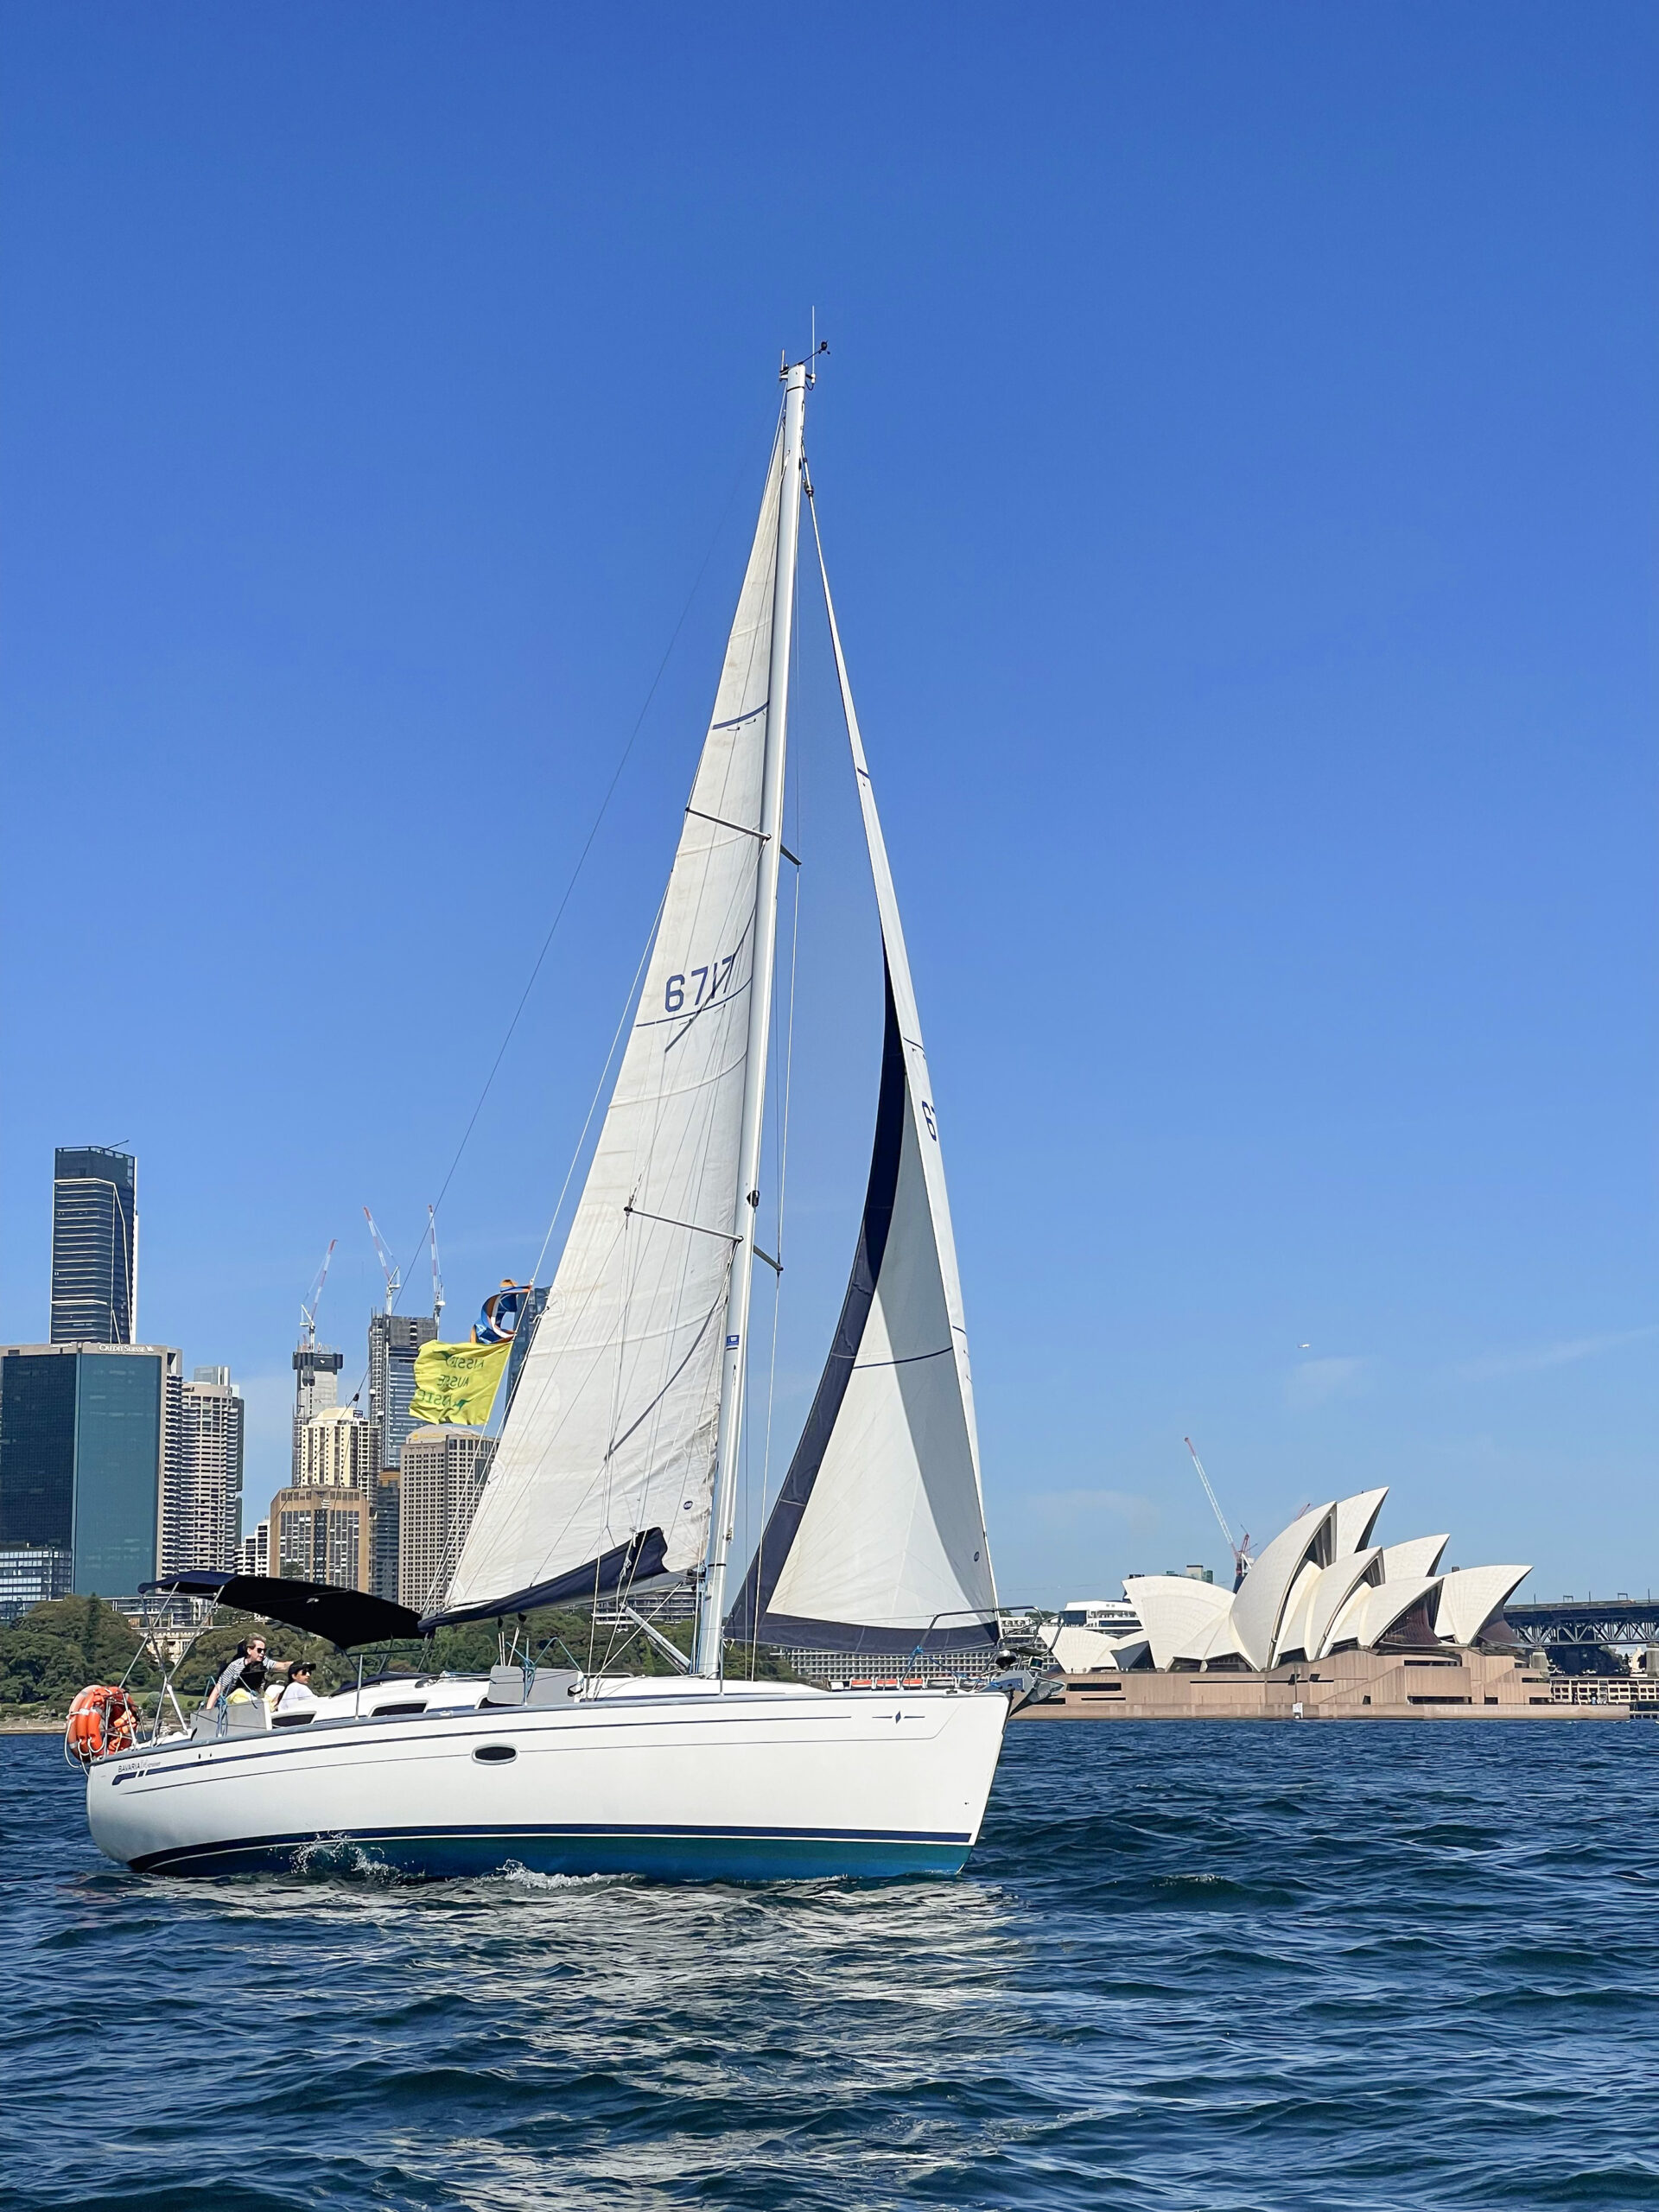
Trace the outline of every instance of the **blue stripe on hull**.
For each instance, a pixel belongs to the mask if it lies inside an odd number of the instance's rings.
[[[957,1874],[971,1847],[967,1836],[854,1834],[814,1835],[760,1831],[624,1830],[566,1828],[367,1832],[255,1838],[148,1853],[130,1862],[134,1872],[210,1878],[261,1872],[364,1872],[379,1866],[417,1880],[493,1875],[511,1866],[543,1874],[641,1876],[662,1880],[756,1882],[836,1878],[884,1879]]]

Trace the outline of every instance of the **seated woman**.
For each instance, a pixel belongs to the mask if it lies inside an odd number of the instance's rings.
[[[310,1719],[319,1702],[311,1687],[312,1662],[298,1659],[289,1669],[288,1686],[283,1689],[276,1703],[274,1718],[279,1725],[289,1725]]]

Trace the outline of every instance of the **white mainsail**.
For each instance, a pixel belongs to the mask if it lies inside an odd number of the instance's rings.
[[[768,668],[783,454],[779,432],[719,687],[632,1032],[579,1205],[500,1440],[495,1463],[449,1586],[442,1618],[478,1618],[580,1596],[701,1563],[708,1546],[728,1287],[734,1247],[755,922]]]
[[[871,1171],[854,1266],[833,1344],[798,1448],[730,1619],[732,1635],[831,1649],[942,1649],[995,1638],[995,1588],[985,1526],[968,1344],[931,1085],[892,876],[825,575],[824,594],[880,915],[887,981],[886,1031]]]

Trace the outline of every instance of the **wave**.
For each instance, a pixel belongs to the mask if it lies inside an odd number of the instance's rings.
[[[1643,1900],[1659,1871],[1644,1843],[1659,1791],[1649,1732],[1444,1725],[1423,1731],[1015,1726],[978,1852],[958,1882],[698,1889],[506,1869],[486,1880],[410,1885],[357,1845],[313,1845],[291,1874],[217,1885],[141,1879],[104,1866],[86,1838],[79,1783],[48,1739],[0,1739],[6,1840],[0,1891],[1,2200],[10,2212],[72,2205],[141,2212],[338,2212],[339,2207],[659,2208],[680,2204],[830,2212],[934,2206],[1017,2212],[1421,2212],[1659,2202],[1659,2175],[1645,2139],[1645,2013],[1659,1967],[1659,1932]]]

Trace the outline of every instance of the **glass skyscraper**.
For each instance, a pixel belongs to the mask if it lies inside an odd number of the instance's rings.
[[[163,1497],[178,1482],[182,1452],[181,1354],[165,1347],[137,1346],[95,1350],[76,1345],[6,1346],[0,1353],[0,1552],[18,1573],[22,1554],[39,1554],[41,1576],[74,1592],[128,1598],[156,1573]]]
[[[137,1223],[135,1158],[105,1147],[58,1147],[54,1155],[50,1334],[51,1342],[131,1344],[136,1333]]]
[[[429,1316],[405,1316],[377,1312],[371,1315],[369,1334],[369,1419],[374,1428],[380,1469],[397,1469],[404,1443],[416,1425],[409,1410],[416,1388],[415,1366],[420,1347],[437,1338],[438,1320]]]

